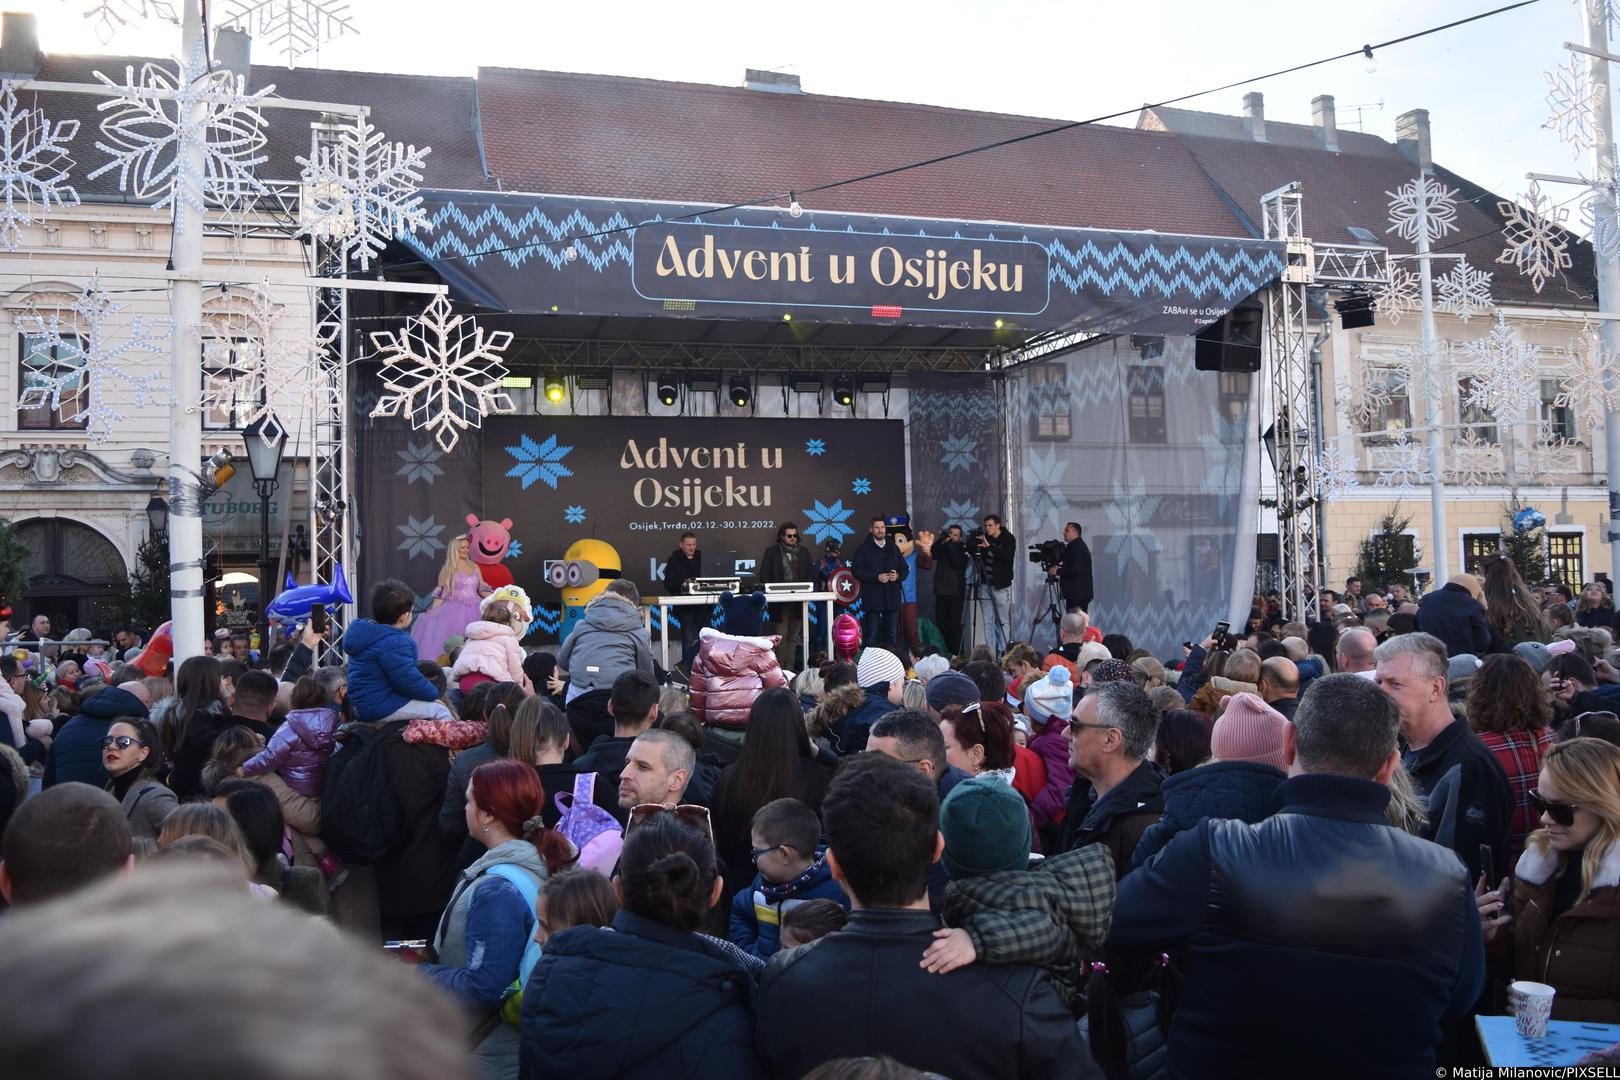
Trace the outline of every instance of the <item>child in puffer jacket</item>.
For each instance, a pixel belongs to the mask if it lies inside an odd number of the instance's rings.
[[[466,629],[466,640],[451,670],[451,677],[457,680],[462,694],[467,693],[480,682],[515,682],[528,694],[533,693],[533,687],[522,666],[524,654],[519,642],[518,615],[505,600],[491,599],[482,610],[480,620],[470,623]]]
[[[338,711],[328,700],[325,689],[314,677],[306,675],[299,678],[291,694],[291,710],[263,749],[241,765],[242,776],[251,777],[274,771],[296,793],[317,800],[321,798],[325,768],[335,749],[335,733],[340,723]],[[343,872],[341,865],[317,835],[302,834],[329,881]]]
[[[758,870],[751,885],[737,893],[733,901],[729,935],[731,942],[752,956],[765,961],[781,948],[780,935],[784,915],[806,902],[817,899],[830,900],[847,909],[848,900],[827,866],[825,849],[820,847],[821,823],[813,808],[794,798],[777,799],[758,810],[751,822],[751,845],[762,852],[755,861]]]

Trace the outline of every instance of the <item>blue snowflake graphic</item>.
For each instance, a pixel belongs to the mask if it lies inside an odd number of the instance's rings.
[[[815,438],[807,441],[806,446],[806,453],[811,456],[820,456],[824,455],[826,448],[824,439]]]
[[[803,530],[804,534],[818,543],[831,539],[841,542],[847,536],[854,535],[854,530],[846,523],[853,513],[853,508],[846,509],[840,499],[828,506],[818,500],[814,500],[814,508],[801,511],[808,521]]]
[[[397,527],[405,538],[398,546],[398,550],[405,551],[410,558],[425,556],[432,560],[446,546],[444,541],[439,538],[447,526],[435,522],[435,518],[431,515],[420,521],[413,516],[408,515],[406,524]]]
[[[572,524],[582,523],[586,517],[586,512],[585,507],[576,505],[565,507],[564,512],[565,522]]]
[[[948,466],[948,471],[967,470],[977,462],[976,440],[972,436],[956,435],[945,438],[941,445],[942,461]]]
[[[872,487],[871,482],[868,478],[860,477],[852,481],[852,490],[854,494],[861,495],[870,494]]]
[[[397,455],[404,463],[397,471],[397,475],[405,477],[408,484],[420,480],[430,485],[438,477],[444,475],[444,471],[437,463],[444,456],[431,441],[424,444],[409,443],[404,449],[397,451]]]
[[[519,462],[506,472],[505,476],[520,479],[523,490],[527,490],[535,481],[542,481],[555,491],[559,480],[574,475],[561,461],[574,447],[558,445],[554,435],[550,435],[542,442],[537,443],[525,433],[520,438],[520,446],[504,448]]]
[[[510,540],[508,551],[505,557],[507,559],[514,559],[521,556],[522,546],[520,541],[514,540]]]
[[[945,526],[956,524],[960,525],[967,529],[971,529],[980,522],[980,510],[978,506],[969,500],[956,500],[947,503],[941,508]]]

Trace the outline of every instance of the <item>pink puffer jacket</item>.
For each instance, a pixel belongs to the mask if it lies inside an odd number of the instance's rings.
[[[760,693],[767,689],[786,686],[787,682],[773,651],[780,640],[778,636],[744,637],[725,634],[705,627],[700,634],[700,649],[691,670],[690,709],[702,723],[738,728],[746,726],[751,706]]]
[[[451,672],[452,682],[472,673],[484,674],[496,682],[516,682],[527,693],[533,693],[533,687],[522,667],[524,656],[514,627],[478,619],[466,627],[466,640]]]
[[[334,749],[334,736],[339,720],[337,711],[328,707],[290,711],[264,749],[243,764],[242,771],[248,778],[272,771],[279,774],[289,787],[299,794],[313,798],[321,798],[325,766]]]

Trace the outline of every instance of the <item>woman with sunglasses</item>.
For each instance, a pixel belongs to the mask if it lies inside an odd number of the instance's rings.
[[[1505,976],[1544,983],[1555,988],[1552,1019],[1620,1023],[1620,748],[1594,738],[1578,738],[1553,745],[1547,752],[1535,787],[1528,798],[1543,827],[1532,833],[1515,871],[1511,909],[1502,904],[1506,880],[1494,891],[1486,892],[1483,877],[1476,890],[1487,946]]]
[[[525,992],[521,1022],[521,1076],[704,1080],[721,1077],[748,1080],[766,1075],[754,1043],[753,981],[730,953],[697,932],[723,891],[712,840],[677,809],[651,805],[634,807],[613,887],[622,905],[608,928],[577,926],[550,936]]]
[[[110,777],[105,789],[119,800],[130,825],[132,836],[158,840],[165,819],[178,804],[175,793],[156,779],[160,759],[158,734],[155,726],[145,719],[129,717],[115,720],[101,739],[102,763]]]

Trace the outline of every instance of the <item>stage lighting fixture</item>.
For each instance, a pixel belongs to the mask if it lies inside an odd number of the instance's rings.
[[[544,395],[547,401],[553,404],[561,404],[567,396],[567,390],[565,378],[559,374],[550,374],[545,377],[543,388]]]
[[[574,381],[576,390],[607,390],[611,388],[612,378],[611,369],[592,369],[575,372]]]
[[[846,376],[840,376],[835,380],[833,390],[833,399],[838,406],[849,408],[853,408],[854,402],[853,382]]]
[[[881,374],[868,373],[860,375],[857,385],[860,393],[876,393],[885,394],[889,392],[891,383],[889,375],[885,373]]]
[[[1345,330],[1375,326],[1374,303],[1372,296],[1366,291],[1357,289],[1347,292],[1338,299],[1334,305],[1340,319],[1341,328]]]
[[[659,403],[667,407],[672,407],[677,404],[679,397],[679,391],[676,376],[667,375],[657,378],[656,393]]]
[[[743,375],[737,375],[730,379],[728,385],[728,395],[733,405],[739,408],[746,408],[752,400],[752,390],[749,379]]]

